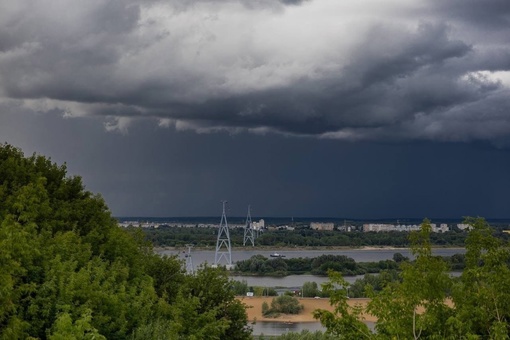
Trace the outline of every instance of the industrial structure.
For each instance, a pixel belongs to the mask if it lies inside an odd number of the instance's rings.
[[[188,251],[186,255],[186,270],[187,274],[192,275],[194,274],[194,268],[191,253],[191,249],[193,246],[193,244],[186,244],[186,246],[188,249]]]
[[[255,242],[255,235],[254,230],[252,227],[252,222],[251,217],[250,206],[248,206],[248,212],[244,229],[243,246],[247,246],[246,245],[247,242],[251,242],[251,245],[254,246]]]
[[[215,258],[214,265],[219,266],[223,259],[226,263],[225,264],[228,270],[232,268],[232,264],[231,243],[230,237],[226,215],[226,205],[227,201],[222,201],[223,205],[223,210],[220,224],[218,234],[215,254]]]

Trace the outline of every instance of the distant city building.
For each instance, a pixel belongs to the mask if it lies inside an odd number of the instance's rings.
[[[435,225],[432,229],[433,232],[437,233],[441,232],[442,233],[449,231],[449,228],[447,224],[443,223],[438,227],[435,227]]]
[[[346,232],[350,232],[355,229],[355,227],[351,225],[347,225],[343,224],[345,225],[340,225],[336,228],[340,231]]]
[[[124,222],[119,222],[119,226],[124,228],[131,227],[151,228],[159,228],[160,224],[152,223],[148,222],[130,221],[122,221]]]
[[[471,229],[471,225],[467,224],[457,224],[457,228],[463,231],[466,230],[467,230]]]
[[[129,227],[138,227],[140,226],[140,222],[136,221],[122,221],[124,222],[119,222],[119,226],[122,227],[126,228]]]
[[[254,221],[253,223],[252,221],[251,227],[255,230],[260,230],[265,228],[265,223],[264,219],[260,219],[258,222]]]
[[[315,222],[311,222],[310,224],[310,228],[314,230],[326,231],[330,231],[334,230],[334,223],[327,223]]]
[[[280,225],[275,229],[280,230],[285,230],[294,231],[295,229],[295,227],[290,225]]]
[[[374,223],[370,224],[363,224],[363,232],[369,232],[373,231],[378,232],[385,232],[394,231],[405,232],[416,231],[420,230],[421,226],[419,225],[410,225],[400,224],[396,225],[392,224],[381,224]],[[441,227],[437,228],[436,224],[430,224],[433,232],[437,232],[442,231]],[[446,232],[448,228],[446,224],[443,225],[446,226]]]

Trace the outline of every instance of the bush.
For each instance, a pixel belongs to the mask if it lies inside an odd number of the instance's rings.
[[[264,301],[262,304],[262,313],[263,315],[267,315],[269,311],[269,307],[268,303]]]
[[[271,303],[271,310],[279,313],[292,314],[299,314],[303,310],[304,306],[300,304],[297,298],[287,295],[283,295],[273,299]]]
[[[306,282],[303,284],[302,291],[302,296],[305,297],[314,297],[319,295],[320,293],[318,286],[316,282]]]

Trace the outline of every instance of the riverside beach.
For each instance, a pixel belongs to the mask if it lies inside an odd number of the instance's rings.
[[[334,311],[334,307],[330,305],[329,298],[298,298],[300,304],[304,305],[304,309],[300,313],[295,315],[291,314],[280,314],[280,316],[276,318],[267,318],[262,315],[262,305],[264,301],[270,305],[273,297],[247,297],[239,296],[238,299],[245,304],[249,322],[264,322],[268,321],[285,323],[286,322],[296,323],[311,322],[318,322],[318,320],[313,318],[313,311],[317,309],[324,309],[332,312]],[[366,298],[357,298],[355,299],[349,299],[348,302],[349,306],[354,306],[358,304],[364,306],[370,301]],[[376,321],[375,317],[368,315],[364,315],[365,321],[374,322]]]

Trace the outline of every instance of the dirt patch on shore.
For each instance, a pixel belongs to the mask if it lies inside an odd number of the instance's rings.
[[[313,318],[312,312],[317,309],[322,309],[332,311],[335,309],[330,304],[328,298],[322,298],[318,299],[312,298],[298,298],[299,301],[304,307],[303,311],[298,315],[282,314],[277,318],[267,318],[262,316],[262,305],[265,300],[270,307],[273,297],[238,297],[239,300],[246,304],[247,309],[248,320],[252,322],[257,321],[301,322],[316,322],[317,320]],[[370,299],[351,299],[347,302],[352,306],[356,304],[360,304],[365,307],[369,300]],[[374,317],[370,315],[365,315],[365,321],[377,321]]]

